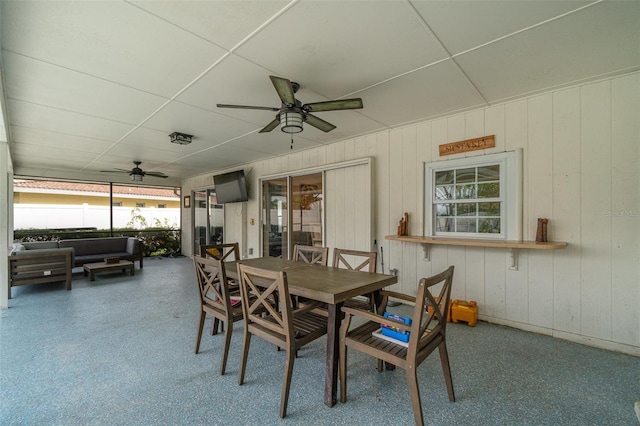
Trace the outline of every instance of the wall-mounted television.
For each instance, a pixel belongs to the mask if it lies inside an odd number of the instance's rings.
[[[248,196],[244,169],[236,171],[213,176],[215,190],[218,204],[222,204],[248,201]]]

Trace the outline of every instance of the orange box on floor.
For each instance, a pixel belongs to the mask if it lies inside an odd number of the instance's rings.
[[[469,326],[473,327],[477,325],[478,315],[477,302],[473,301],[468,302],[461,300],[454,300],[451,306],[451,319],[453,323],[457,323],[460,321],[467,322]]]

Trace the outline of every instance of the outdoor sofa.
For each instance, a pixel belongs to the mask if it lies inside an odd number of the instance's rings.
[[[134,237],[110,237],[108,238],[89,238],[52,241],[14,243],[9,256],[9,299],[11,295],[11,288],[16,286],[52,282],[65,281],[67,290],[71,290],[71,273],[73,267],[81,266],[87,263],[101,262],[108,257],[117,257],[124,260],[138,261],[141,269],[143,265],[143,249],[141,241]]]

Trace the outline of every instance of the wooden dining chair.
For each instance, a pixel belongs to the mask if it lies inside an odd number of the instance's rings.
[[[303,245],[294,245],[294,251],[292,260],[313,265],[326,266],[328,265],[329,251],[329,247],[319,247]],[[317,302],[312,302],[306,299],[295,296],[292,296],[293,306],[298,307],[300,303],[304,304],[313,303],[318,307],[323,305]]]
[[[327,247],[320,247],[301,245],[295,245],[294,252],[292,260],[306,263],[314,265],[328,266],[329,248]]]
[[[447,270],[429,278],[424,278],[420,280],[416,297],[389,291],[382,291],[381,312],[385,312],[389,296],[415,304],[410,325],[368,311],[346,307],[341,308],[345,315],[340,331],[339,375],[340,381],[340,401],[344,403],[347,398],[347,347],[357,350],[377,358],[378,362],[378,372],[382,371],[382,361],[389,363],[405,370],[416,425],[423,425],[423,415],[417,377],[417,367],[438,347],[446,386],[450,401],[455,401],[454,392],[446,343],[446,329],[454,267],[450,266]],[[409,333],[408,343],[381,338],[373,335],[385,324]],[[350,330],[351,321],[355,317],[366,321],[360,325]],[[425,306],[431,306],[430,313],[425,313]]]
[[[333,259],[332,266],[336,268],[343,268],[351,270],[363,271],[375,273],[377,269],[377,252],[362,251],[334,248],[333,253]],[[375,302],[372,294],[362,296],[345,301],[344,306],[361,309],[375,310]]]
[[[218,260],[223,261],[235,261],[240,260],[240,255],[239,244],[236,242],[232,243],[217,244],[205,245],[200,245],[200,257],[212,257]]]
[[[195,350],[197,355],[200,346],[205,319],[207,314],[211,315],[214,323],[212,329],[217,335],[217,322],[227,323],[220,370],[220,374],[224,376],[233,328],[233,323],[242,319],[243,315],[241,303],[232,302],[225,269],[225,263],[215,258],[207,258],[196,255],[193,258],[200,299],[200,315]]]
[[[240,260],[240,252],[238,242],[228,243],[204,245],[200,245],[200,256],[204,258],[213,258],[219,261],[226,262]],[[211,335],[215,335],[219,331],[224,333],[224,322],[213,320],[210,332]],[[237,282],[230,278],[228,278],[229,290],[230,293],[239,295],[239,288]],[[221,330],[217,330],[219,326]]]
[[[284,376],[282,387],[280,410],[280,417],[285,418],[296,351],[303,346],[319,338],[327,333],[327,319],[324,317],[304,308],[293,310],[288,287],[286,272],[282,271],[277,272],[247,266],[242,264],[238,264],[238,271],[244,317],[244,334],[240,373],[238,382],[241,386],[244,382],[251,337],[255,335],[281,348],[286,349],[286,356]],[[274,293],[279,293],[279,307],[271,302]],[[252,303],[246,296],[252,294],[257,298]]]

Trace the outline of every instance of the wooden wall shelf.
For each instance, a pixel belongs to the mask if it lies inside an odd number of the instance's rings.
[[[429,249],[431,245],[441,245],[498,248],[507,248],[511,257],[511,262],[510,269],[517,270],[517,260],[516,249],[551,250],[566,249],[568,242],[546,242],[524,241],[501,240],[485,239],[453,238],[410,236],[387,235],[385,238],[387,240],[421,244],[425,252],[425,258],[429,260]]]

